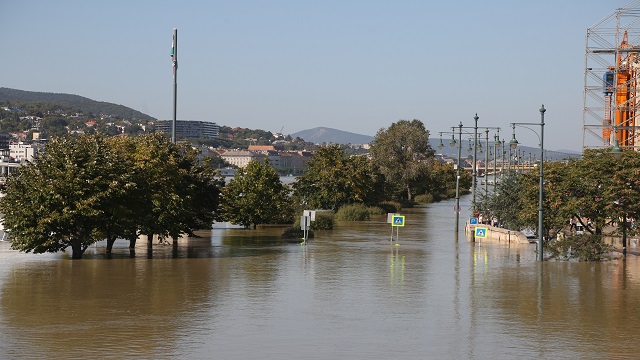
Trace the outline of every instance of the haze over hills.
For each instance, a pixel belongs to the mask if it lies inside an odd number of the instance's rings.
[[[326,143],[345,144],[369,144],[374,138],[374,137],[325,127],[316,127],[316,128],[300,131],[290,135],[294,138],[299,137],[306,141],[318,144]]]
[[[84,97],[78,95],[59,93],[36,92],[0,87],[0,101],[19,102],[45,102],[54,103],[58,105],[80,111],[87,114],[91,113],[95,115],[102,114],[115,115],[123,118],[134,119],[144,119],[155,120],[155,118],[143,113],[125,106],[101,101],[97,101]]]

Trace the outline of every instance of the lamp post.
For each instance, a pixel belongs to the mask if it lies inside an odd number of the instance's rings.
[[[484,189],[485,199],[488,195],[488,175],[487,177],[488,169],[488,164],[489,148],[490,150],[489,143],[489,130],[487,127],[485,130],[485,142],[486,146],[485,153],[484,174]]]
[[[502,147],[501,162],[501,179],[504,175],[504,159],[506,154],[505,147],[505,142],[504,138],[501,142]]]
[[[458,126],[458,139],[456,142],[454,128],[452,128],[452,140],[449,142],[451,147],[458,145],[458,154],[456,178],[456,202],[455,209],[456,213],[455,232],[458,233],[459,229],[460,190],[459,192],[460,182],[460,174],[462,166],[461,161],[462,136],[463,132],[462,129],[471,129],[471,127],[464,127],[461,121]],[[469,146],[468,151],[474,150],[472,172],[473,197],[472,202],[472,208],[473,216],[475,216],[476,208],[476,197],[477,175],[477,156],[478,142],[477,138],[478,132],[477,133],[478,127],[477,123],[479,118],[476,113],[474,117],[475,123],[473,129],[474,129],[473,136],[473,146],[471,143],[471,139],[469,139]],[[440,132],[440,142],[438,146],[440,148],[444,147],[442,140],[442,134],[445,132]],[[486,131],[488,132],[488,129],[497,129],[499,134],[499,127],[488,127]],[[486,163],[485,161],[485,175],[486,173]],[[468,132],[464,132],[464,134],[471,134]]]
[[[455,233],[459,233],[459,225],[460,203],[460,194],[459,190],[460,184],[461,162],[461,149],[462,141],[461,143],[463,123],[462,125],[461,121],[458,126],[458,141],[455,140],[455,132],[453,127],[452,130],[452,138],[450,142],[451,147],[458,145],[457,154],[456,182],[456,193],[455,198],[456,202],[455,207],[456,218],[455,223]],[[437,147],[441,148],[445,146],[442,142],[442,138],[440,138],[440,143]],[[440,132],[440,137],[442,134]]]
[[[472,182],[473,180],[472,189],[473,193],[472,198],[472,208],[473,216],[476,216],[476,199],[477,177],[477,139],[478,119],[477,112],[474,118],[475,123],[474,130],[473,158],[472,175]]]
[[[458,126],[458,147],[457,160],[456,183],[456,193],[455,197],[456,201],[455,208],[456,215],[455,228],[455,233],[457,234],[459,230],[460,201],[460,196],[459,192],[460,182],[461,160],[461,145],[462,129],[463,125],[461,121]],[[453,137],[452,140],[456,140]]]
[[[495,193],[495,188],[497,185],[497,168],[496,164],[497,160],[497,153],[499,149],[501,143],[499,140],[499,135],[494,135],[494,144],[493,165],[493,175],[494,195]],[[499,134],[499,129],[498,132]]]
[[[513,130],[513,137],[509,144],[510,144],[510,148],[514,149],[518,146],[518,142],[515,136],[515,125],[540,125],[540,134],[525,126],[524,127],[539,135],[540,145],[540,155],[539,178],[539,196],[538,219],[538,261],[543,261],[543,220],[544,210],[543,206],[544,192],[544,177],[543,173],[544,155],[544,114],[546,111],[543,104],[539,110],[541,117],[541,123],[511,123]]]

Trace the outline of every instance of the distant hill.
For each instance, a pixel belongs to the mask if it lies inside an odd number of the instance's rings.
[[[101,114],[114,115],[124,118],[131,119],[148,119],[155,120],[155,118],[138,111],[122,105],[99,101],[76,95],[59,93],[34,92],[0,87],[0,101],[19,102],[43,102],[54,103],[63,107],[79,110],[86,114],[91,113],[95,115]]]
[[[308,142],[319,144],[324,143],[347,144],[369,144],[375,137],[353,133],[335,129],[323,127],[318,127],[316,128],[310,129],[290,134],[294,138],[299,137]]]

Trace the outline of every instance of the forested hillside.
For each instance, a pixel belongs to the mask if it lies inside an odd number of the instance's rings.
[[[154,118],[138,111],[125,106],[101,101],[97,101],[84,97],[70,94],[52,93],[26,91],[0,87],[0,104],[5,104],[8,102],[41,102],[54,103],[66,108],[68,108],[88,114],[90,113],[96,115],[102,114],[109,115],[114,115],[122,118],[133,119],[142,119],[155,120]]]

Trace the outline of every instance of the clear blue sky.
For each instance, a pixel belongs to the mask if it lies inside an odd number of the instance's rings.
[[[628,1],[598,0],[477,1],[377,0],[162,1],[4,0],[0,8],[0,28],[2,46],[0,86],[24,90],[75,94],[98,100],[125,105],[160,119],[173,118],[173,86],[170,58],[172,28],[178,28],[178,119],[211,121],[224,125],[290,133],[321,126],[370,135],[400,119],[420,119],[434,137],[462,121],[465,126],[472,125],[475,112],[480,117],[479,126],[499,126],[509,141],[511,122],[540,122],[539,105],[546,105],[545,148],[581,150],[585,31]],[[524,128],[516,131],[521,144],[538,147],[538,137]]]

